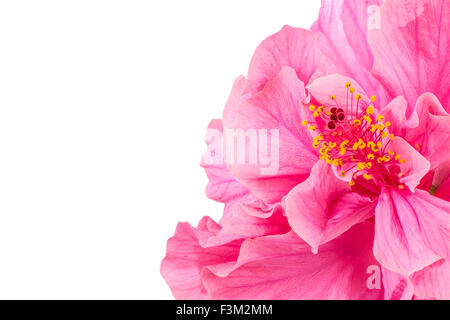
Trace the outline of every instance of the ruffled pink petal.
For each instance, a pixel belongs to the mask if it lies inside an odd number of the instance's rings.
[[[396,136],[388,148],[402,157],[406,161],[402,164],[400,164],[401,174],[400,182],[406,185],[411,191],[411,192],[415,192],[416,187],[418,186],[425,175],[429,172],[430,168],[430,162],[425,158],[421,154],[402,138]]]
[[[267,204],[263,202],[263,201],[252,194],[250,194],[245,197],[241,203],[241,207],[244,212],[248,215],[253,217],[264,218],[268,218],[272,216],[274,212],[281,206],[280,203],[272,204]]]
[[[243,196],[249,193],[248,189],[238,182],[231,174],[225,164],[225,163],[222,151],[223,145],[223,133],[222,120],[212,120],[209,125],[206,136],[206,140],[208,148],[201,160],[201,166],[205,169],[209,182],[206,188],[206,194],[208,198],[224,203]]]
[[[414,286],[408,278],[397,273],[393,272],[386,268],[382,268],[383,278],[383,284],[385,291],[385,300],[411,300],[413,296],[414,292]]]
[[[336,106],[336,103],[345,110],[346,106],[352,106],[351,99],[348,94],[348,90],[345,86],[346,83],[350,82],[356,93],[360,94],[362,98],[359,103],[359,107],[363,108],[370,103],[368,96],[362,87],[354,79],[338,74],[332,74],[315,79],[313,82],[306,87],[309,92],[314,98],[319,103],[322,105],[332,107]],[[352,103],[355,107],[354,113],[356,113],[356,100]],[[337,98],[335,100],[330,99],[333,94]]]
[[[450,116],[444,109],[434,94],[426,93],[420,96],[415,105],[415,108],[409,118],[406,118],[407,102],[402,96],[395,99],[385,107],[383,108],[382,113],[385,117],[392,125],[389,129],[391,133],[401,136],[424,155],[431,163],[431,169],[435,169],[442,163],[450,160],[450,146],[443,137],[450,137]]]
[[[431,185],[431,192],[436,196],[448,201],[450,201],[450,160],[442,163],[436,168]]]
[[[167,241],[167,253],[161,264],[161,274],[169,286],[173,294],[176,299],[190,299],[195,300],[208,299],[209,297],[203,285],[200,277],[201,271],[204,267],[210,267],[218,272],[224,272],[231,267],[238,257],[240,245],[243,241],[237,241],[229,243],[216,247],[206,248],[200,245],[201,238],[205,239],[215,235],[221,228],[212,221],[205,217],[200,223],[198,228],[191,227],[188,223],[182,223],[178,224],[175,235]]]
[[[394,99],[382,108],[381,113],[385,118],[386,122],[390,122],[392,124],[389,128],[390,133],[401,137],[405,137],[409,129],[419,126],[419,120],[415,114],[413,114],[407,119],[406,114],[408,107],[408,102],[403,96],[399,96]]]
[[[313,168],[310,177],[304,182],[293,189],[282,201],[289,223],[294,231],[306,242],[312,247],[313,252],[317,253],[319,245],[323,244],[337,237],[351,228],[352,226],[369,218],[374,214],[375,205],[369,199],[351,191],[351,187],[346,183],[336,178],[329,165],[320,160]]]
[[[436,196],[445,200],[450,201],[450,177],[448,177],[448,178],[444,180],[437,186],[436,185],[436,190],[434,194]]]
[[[248,72],[248,82],[245,92],[251,92],[258,91],[263,88],[266,83],[276,77],[283,67],[288,66],[295,70],[299,79],[305,83],[307,83],[321,62],[322,55],[317,46],[317,39],[318,35],[309,30],[284,26],[282,30],[266,39],[259,45],[254,54]]]
[[[446,138],[450,137],[450,116],[444,109],[437,98],[432,94],[427,93],[420,96],[417,102],[414,112],[419,120],[418,125],[406,132],[406,139],[413,145],[430,161],[432,169],[438,167],[441,163],[450,161],[450,145]]]
[[[414,274],[411,278],[411,280],[414,286],[414,294],[420,299],[427,299],[450,300],[450,261],[447,259],[439,261],[428,267]]]
[[[201,166],[204,168],[209,180],[209,182],[206,188],[206,193],[209,198],[224,203],[233,199],[238,198],[248,193],[248,189],[238,182],[231,174],[226,166],[223,151],[223,125],[222,120],[212,120],[208,127],[205,139],[208,147],[201,160]],[[230,113],[226,115],[229,119],[233,119],[234,115],[234,110],[239,104],[250,96],[243,93],[246,84],[246,80],[242,75],[235,80],[224,110]]]
[[[259,237],[268,235],[283,234],[289,232],[291,229],[283,212],[280,204],[276,204],[269,207],[255,199],[257,198],[250,194],[239,199],[227,203],[225,209],[226,213],[221,221],[221,229],[216,236],[209,237],[205,246],[218,246],[235,240]]]
[[[223,118],[226,119],[228,123],[234,123],[236,120],[237,112],[241,103],[246,100],[252,97],[253,93],[245,93],[245,89],[247,85],[247,81],[244,76],[239,76],[234,82],[231,92],[225,106],[223,114]]]
[[[368,29],[377,27],[379,15],[379,7],[383,0],[322,0],[322,6],[320,12],[319,18],[311,28],[320,34],[319,41],[320,48],[332,63],[329,62],[323,66],[330,73],[338,73],[345,74],[357,80],[362,87],[370,94],[377,94],[379,89],[378,83],[370,73],[372,68],[374,59],[367,40]]]
[[[449,57],[450,47],[450,2],[446,0],[386,0],[381,9],[381,28],[369,31],[368,37],[375,59],[373,74],[386,88],[392,98],[403,95],[409,103],[409,115],[417,99],[424,92],[434,93],[443,104],[444,108],[448,111],[450,107],[450,93],[448,89],[450,81],[450,62]]]
[[[450,251],[450,203],[421,190],[416,190],[415,195],[407,190],[401,191],[390,189],[383,189],[375,212],[375,231],[374,254],[378,261],[385,267],[404,276],[409,276],[443,258],[447,257]]]
[[[445,166],[450,159],[450,148],[443,137],[450,137],[450,117],[434,95],[427,93],[419,97],[415,109],[409,118],[406,118],[406,114],[407,102],[402,96],[395,99],[382,110],[382,114],[385,116],[387,121],[391,122],[390,132],[402,137],[423,154],[430,162],[430,168],[435,169],[439,167]]]
[[[450,160],[448,160],[443,162],[438,166],[434,172],[434,173],[432,181],[432,185],[436,186],[436,187],[441,185],[442,184],[448,179],[450,178]]]
[[[361,299],[378,299],[383,297],[383,287],[368,289],[367,282],[369,275],[367,271],[369,267],[378,266],[372,254],[373,224],[369,222],[359,224],[335,240],[323,246],[319,254],[315,255],[311,253],[310,247],[293,232],[279,236],[272,236],[248,240],[243,243],[237,263],[230,272],[216,272],[207,268],[202,273],[205,287],[213,299]]]
[[[233,134],[243,134],[248,133],[252,136],[258,138],[258,144],[243,143],[243,147],[253,146],[257,148],[243,151],[252,151],[254,156],[258,155],[258,160],[253,163],[249,161],[250,157],[246,157],[245,163],[239,163],[231,152],[227,152],[227,156],[232,160],[227,163],[232,175],[258,197],[268,204],[279,202],[283,196],[287,194],[291,188],[305,180],[308,176],[311,168],[317,160],[316,152],[312,147],[312,139],[308,132],[301,124],[300,108],[299,103],[306,95],[303,84],[297,77],[295,70],[286,66],[275,78],[267,83],[263,90],[244,102],[234,109],[233,118],[227,116],[228,112],[224,114],[224,129],[227,148],[234,145]]]

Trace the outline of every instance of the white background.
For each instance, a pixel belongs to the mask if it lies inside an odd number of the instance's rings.
[[[203,196],[207,180],[198,163],[205,148],[203,138],[209,120],[220,116],[233,81],[240,74],[245,74],[253,52],[260,41],[279,30],[285,24],[308,28],[318,15],[320,1],[281,0],[263,1],[234,0],[152,1],[23,1],[0,1],[0,298],[43,299],[172,299],[170,291],[159,273],[160,260],[164,257],[166,240],[173,234],[178,221],[188,221],[195,225],[204,214],[219,219],[222,207]]]

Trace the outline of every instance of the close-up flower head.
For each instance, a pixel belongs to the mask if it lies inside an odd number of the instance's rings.
[[[168,240],[166,254],[161,264],[161,273],[176,299],[250,300],[255,299],[288,300],[379,300],[450,299],[450,0],[322,0],[319,16],[309,30],[287,26],[262,41],[253,54],[246,76],[237,76],[221,117],[211,121],[206,132],[206,150],[200,161],[209,180],[206,190],[207,197],[225,205],[219,222],[206,216],[194,227],[188,223],[179,223],[173,237]]]

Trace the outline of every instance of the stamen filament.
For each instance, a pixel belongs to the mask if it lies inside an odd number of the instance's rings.
[[[314,138],[313,147],[319,149],[320,159],[333,166],[341,169],[341,176],[345,177],[349,172],[353,172],[350,185],[355,185],[357,176],[361,176],[363,181],[373,180],[379,183],[387,183],[399,187],[404,185],[397,183],[398,177],[394,179],[387,166],[405,163],[404,159],[387,148],[394,137],[388,130],[391,124],[385,121],[385,117],[377,113],[373,104],[376,100],[375,96],[370,97],[370,102],[362,112],[359,109],[362,98],[361,94],[355,94],[355,90],[348,81],[345,85],[347,91],[346,108],[340,106],[335,95],[330,96],[335,107],[328,107],[311,105],[309,109],[313,114],[314,122],[302,121],[302,125],[313,131],[319,130],[320,134]]]

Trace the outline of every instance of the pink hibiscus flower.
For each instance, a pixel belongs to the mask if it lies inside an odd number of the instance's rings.
[[[206,195],[225,204],[224,215],[219,224],[205,217],[196,229],[180,223],[174,237],[169,240],[161,271],[176,298],[187,299],[450,299],[450,146],[447,141],[450,136],[450,72],[449,53],[450,3],[445,0],[323,0],[319,18],[310,30],[287,27],[264,41],[256,50],[246,80],[243,76],[236,80],[221,120],[211,121],[207,136],[208,150],[201,161],[210,180]],[[267,132],[266,141],[277,141],[277,171],[267,173],[267,164],[255,161],[230,162],[227,132]],[[268,153],[260,142],[259,155]]]

